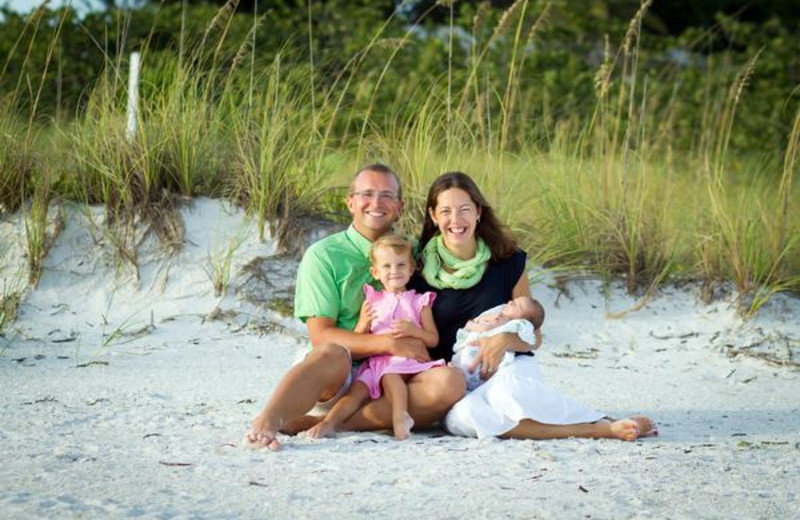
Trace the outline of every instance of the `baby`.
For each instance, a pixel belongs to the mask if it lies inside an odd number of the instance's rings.
[[[482,384],[479,366],[470,373],[470,367],[481,350],[476,341],[483,337],[492,336],[499,333],[508,332],[516,333],[521,340],[536,348],[537,344],[536,335],[543,323],[545,314],[544,309],[538,301],[528,296],[523,296],[513,299],[507,303],[487,310],[476,318],[467,322],[465,326],[457,331],[456,342],[453,348],[454,354],[452,360],[452,364],[464,372],[467,384],[467,390],[471,391]],[[512,363],[515,357],[515,352],[506,352],[499,366],[498,370]]]

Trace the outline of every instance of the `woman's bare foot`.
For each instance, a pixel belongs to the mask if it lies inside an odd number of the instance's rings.
[[[645,437],[658,436],[659,432],[657,426],[654,421],[647,417],[642,415],[633,415],[629,418],[636,422],[639,429],[639,437]]]
[[[259,415],[254,420],[251,426],[251,430],[246,435],[244,441],[248,447],[255,448],[265,447],[272,451],[276,451],[280,449],[280,444],[277,439],[277,432],[279,431],[282,421],[272,419],[264,415]]]
[[[305,435],[310,438],[317,439],[319,438],[332,436],[335,432],[335,425],[322,420],[317,422],[314,426],[305,430]]]
[[[411,434],[411,430],[414,424],[414,422],[410,415],[406,411],[393,417],[393,427],[394,435],[397,440],[405,440],[409,438]]]
[[[609,424],[613,436],[625,441],[632,441],[642,437],[658,436],[658,430],[654,422],[646,416],[640,415],[634,415],[628,418],[614,421]]]
[[[632,419],[622,419],[612,422],[609,426],[613,437],[617,438],[624,441],[633,441],[637,439],[641,433],[637,422]]]

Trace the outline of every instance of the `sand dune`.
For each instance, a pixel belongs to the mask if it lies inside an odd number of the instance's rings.
[[[239,211],[212,200],[199,199],[182,209],[186,240],[183,248],[170,256],[147,232],[138,237],[139,274],[117,260],[111,242],[103,233],[101,209],[66,208],[65,225],[48,257],[38,288],[24,291],[17,321],[0,340],[0,510],[2,518],[437,518],[790,518],[800,499],[800,300],[778,294],[755,318],[745,321],[736,312],[734,291],[707,305],[699,303],[695,286],[665,287],[642,309],[612,318],[638,303],[617,285],[585,278],[558,285],[548,273],[531,270],[533,293],[549,310],[543,347],[537,357],[550,383],[572,396],[613,415],[644,412],[658,421],[662,435],[630,443],[608,440],[508,441],[455,438],[435,429],[417,433],[409,441],[397,442],[383,432],[343,434],[334,439],[282,438],[284,449],[276,453],[243,449],[239,441],[284,370],[307,348],[302,325],[282,313],[289,303],[296,260],[279,255],[273,240],[261,243],[254,225]],[[24,225],[14,216],[0,222],[1,273],[6,292],[25,287]],[[222,265],[230,250],[230,284],[226,295],[214,296],[213,267]]]

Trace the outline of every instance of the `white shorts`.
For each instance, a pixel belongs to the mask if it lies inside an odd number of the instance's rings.
[[[357,370],[357,367],[352,367],[350,372],[347,377],[346,380],[334,397],[326,401],[318,401],[312,409],[307,413],[316,416],[325,416],[341,398],[342,396],[346,394],[355,378],[355,374]]]

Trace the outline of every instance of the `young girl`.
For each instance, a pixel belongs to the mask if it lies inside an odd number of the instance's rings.
[[[435,295],[431,292],[420,294],[406,288],[414,269],[411,241],[396,234],[386,234],[375,240],[370,253],[372,266],[369,273],[382,284],[383,291],[377,291],[369,285],[364,285],[365,299],[358,322],[354,329],[357,333],[391,334],[397,337],[413,337],[421,339],[428,348],[436,347],[439,340],[431,308]],[[405,382],[406,377],[445,364],[443,360],[424,363],[402,357],[387,355],[377,355],[369,358],[359,367],[354,382],[348,391],[334,406],[324,420],[308,430],[308,437],[317,438],[331,434],[343,422],[355,413],[368,396],[376,400],[384,390],[392,407],[393,432],[396,439],[401,440],[408,438],[413,422],[407,411],[408,392]]]

